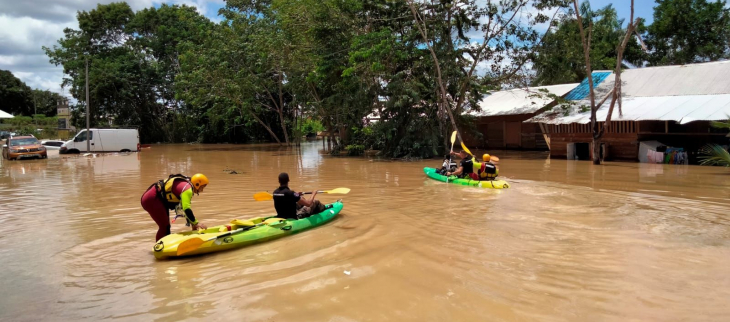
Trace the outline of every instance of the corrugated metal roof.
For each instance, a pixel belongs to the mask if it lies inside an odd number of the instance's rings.
[[[550,93],[559,96],[563,96],[579,84],[575,84],[568,84],[547,86],[523,88],[507,90],[496,92],[482,99],[479,103],[481,111],[469,113],[472,115],[479,116],[513,115],[534,113],[554,100],[545,94]]]
[[[643,97],[625,98],[622,105],[623,115],[619,116],[618,106],[614,107],[612,121],[668,120],[676,121],[683,124],[699,120],[726,120],[730,114],[730,94],[719,94],[717,95],[691,95]],[[577,123],[584,124],[590,122],[590,111],[573,115],[553,118],[542,117],[539,122],[554,124],[562,124]],[[608,111],[609,102],[607,101],[597,112],[596,117],[598,121],[605,121]],[[536,117],[525,122],[536,122]]]
[[[1,110],[0,111],[0,118],[13,118],[13,115],[12,115]]]
[[[590,92],[589,82],[587,77],[565,97],[568,100],[581,100],[589,96]],[[592,73],[594,88],[603,82],[606,78],[613,73],[609,71],[603,71],[597,72],[595,71]]]
[[[621,72],[624,118],[618,119],[618,107],[614,111],[613,120],[671,120],[683,123],[699,120],[718,120],[727,119],[730,100],[730,65],[730,61],[697,64],[628,69]],[[565,109],[555,108],[550,112],[544,113],[529,120],[526,122],[542,122],[555,124],[582,123],[589,122],[590,112],[580,112],[580,106],[590,107],[590,101],[585,98],[572,103],[575,105]],[[595,88],[596,104],[614,87],[615,77],[612,72],[609,77]],[[597,111],[597,121],[604,121],[610,104],[610,97]],[[562,115],[567,109],[569,117]]]

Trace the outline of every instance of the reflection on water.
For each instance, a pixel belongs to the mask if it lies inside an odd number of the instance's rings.
[[[0,319],[8,321],[125,319],[171,321],[193,319],[264,321],[375,321],[594,320],[625,321],[724,320],[729,316],[730,280],[727,276],[730,261],[729,172],[722,168],[652,164],[612,163],[597,167],[588,162],[548,159],[544,152],[489,151],[500,158],[500,172],[513,186],[507,190],[491,190],[449,185],[426,178],[421,168],[438,165],[439,161],[399,162],[362,158],[339,158],[321,154],[321,144],[309,143],[300,149],[266,145],[156,145],[140,153],[87,156],[51,156],[46,160],[0,162],[0,223],[6,230],[0,245]],[[212,182],[203,194],[194,198],[193,207],[200,220],[212,226],[239,218],[273,213],[271,202],[253,202],[253,193],[274,190],[281,170],[290,173],[293,188],[302,191],[348,187],[353,191],[345,196],[318,196],[325,203],[343,197],[346,208],[336,220],[315,230],[247,248],[181,260],[156,261],[151,253],[156,226],[139,205],[140,194],[152,183],[173,173],[205,173]],[[176,221],[173,232],[187,229]]]

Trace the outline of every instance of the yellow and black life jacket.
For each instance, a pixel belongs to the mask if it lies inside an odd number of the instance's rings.
[[[182,180],[188,182],[191,186],[191,190],[193,186],[190,181],[190,177],[185,176],[181,174],[172,174],[165,180],[160,180],[154,184],[159,198],[165,203],[168,209],[174,209],[176,205],[180,203],[179,196],[175,195],[172,190],[175,180]]]
[[[497,170],[495,165],[490,162],[489,163],[490,166],[487,166],[488,162],[482,162],[481,165],[480,169],[478,170],[478,174],[481,180],[482,179],[492,180],[495,179],[498,175],[498,170]]]

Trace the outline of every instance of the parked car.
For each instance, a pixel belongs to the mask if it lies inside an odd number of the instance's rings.
[[[137,129],[89,129],[90,152],[130,152],[134,151],[139,152],[141,147],[139,141],[139,134]],[[71,153],[78,153],[87,151],[87,130],[82,130],[72,139],[64,143],[61,147],[59,152],[62,154]]]
[[[6,131],[0,131],[0,139],[4,140],[5,139],[9,138],[11,134],[10,132]]]
[[[33,136],[15,136],[7,139],[2,149],[2,154],[4,158],[10,160],[35,157],[40,158],[47,158],[47,149]]]
[[[61,146],[65,143],[65,141],[57,140],[44,140],[40,142],[42,143],[41,144],[49,150],[60,150]]]

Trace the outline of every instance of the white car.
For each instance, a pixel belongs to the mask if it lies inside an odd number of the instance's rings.
[[[89,130],[89,152],[139,152],[141,147],[139,141],[139,133],[137,129],[101,129],[93,128]],[[87,130],[82,130],[71,140],[64,143],[60,148],[60,154],[87,152]]]
[[[40,143],[48,150],[60,150],[62,145],[66,142],[65,141],[57,140],[44,140]]]

